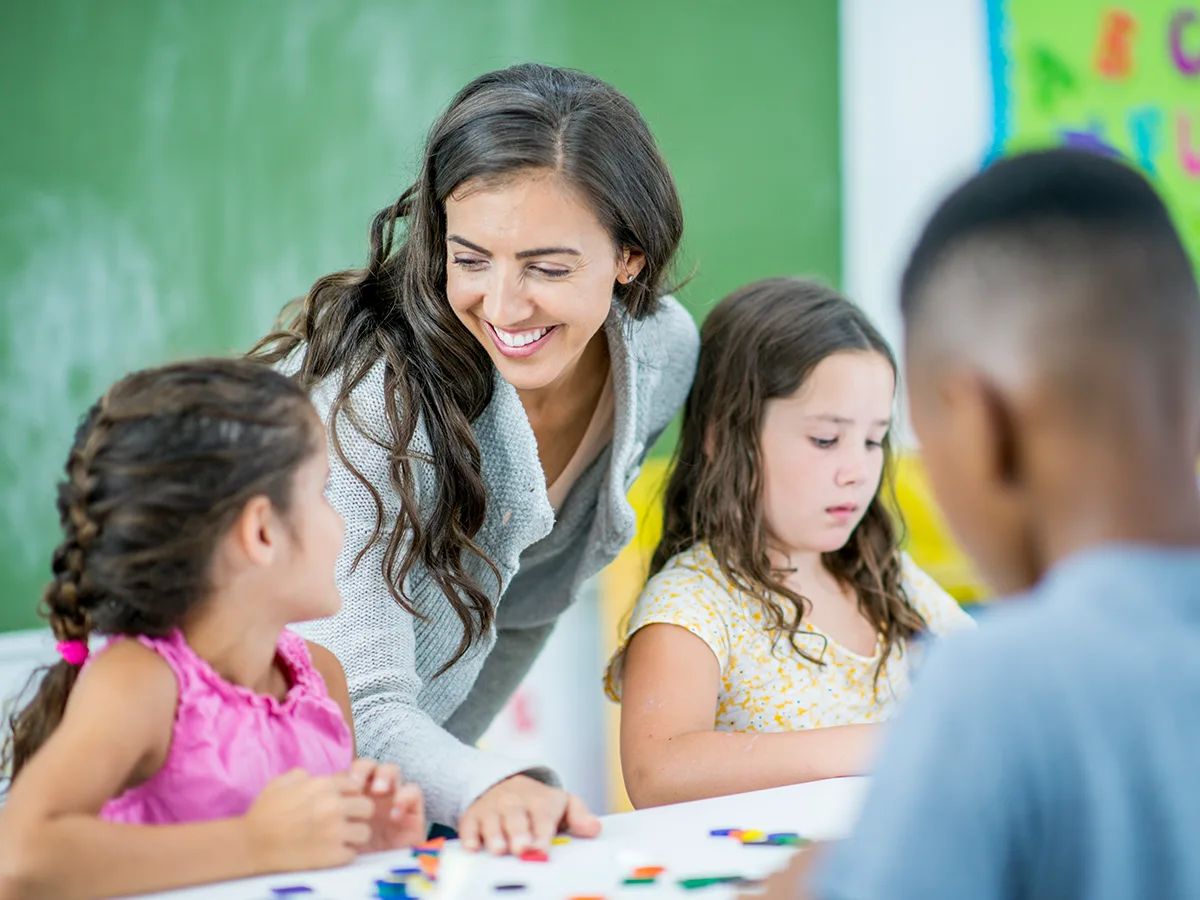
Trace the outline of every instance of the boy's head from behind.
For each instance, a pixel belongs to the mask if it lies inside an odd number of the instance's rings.
[[[1200,429],[1200,299],[1191,265],[1164,206],[1146,180],[1121,162],[1071,150],[1049,150],[1002,160],[968,181],[946,199],[927,225],[909,261],[901,289],[911,413],[936,493],[957,535],[994,587],[1005,592],[1027,588],[1056,560],[1098,541],[1170,536],[1172,511],[1159,502],[1173,493],[1195,500],[1194,465]]]
[[[856,592],[873,623],[889,641],[907,639],[923,625],[901,598],[896,530],[879,494],[889,455],[888,437],[896,382],[896,364],[890,348],[858,307],[821,283],[777,277],[740,288],[715,307],[702,325],[700,356],[664,506],[664,535],[651,566],[657,572],[673,555],[701,542],[708,544],[724,570],[761,597],[773,627],[786,631],[798,625],[805,601],[785,586],[782,573],[799,554],[819,554],[827,570]],[[773,598],[778,594],[793,601],[781,607]]]

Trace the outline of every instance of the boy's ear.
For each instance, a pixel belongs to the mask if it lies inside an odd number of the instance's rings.
[[[1010,397],[993,381],[977,370],[960,368],[946,374],[937,387],[943,415],[948,425],[947,433],[955,453],[963,455],[963,467],[1003,491],[1018,486],[1025,476],[1017,418]]]
[[[980,378],[978,388],[984,414],[983,419],[987,429],[985,444],[992,448],[991,459],[991,470],[998,483],[1006,487],[1016,487],[1021,484],[1025,476],[1019,431],[1015,414],[1009,399],[998,388],[993,382]]]

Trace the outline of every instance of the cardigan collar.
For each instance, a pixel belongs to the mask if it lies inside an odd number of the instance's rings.
[[[509,526],[508,515],[517,533],[505,533],[505,542],[519,555],[522,550],[550,534],[556,517],[546,492],[545,476],[540,463],[536,439],[516,389],[495,370],[493,398],[473,427],[483,454],[482,464],[489,495],[489,522],[497,514],[501,526]],[[609,469],[597,507],[593,534],[602,537],[606,545],[621,542],[635,514],[625,498],[627,472],[637,466],[646,448],[638,438],[639,410],[646,398],[639,397],[639,374],[647,354],[639,353],[638,324],[615,297],[603,327],[608,341],[614,396],[614,428]]]

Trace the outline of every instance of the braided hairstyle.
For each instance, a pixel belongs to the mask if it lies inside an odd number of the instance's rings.
[[[265,366],[250,361],[209,359],[184,362],[130,374],[111,388],[84,416],[66,462],[66,479],[58,484],[57,504],[64,538],[52,554],[52,578],[38,606],[58,641],[86,644],[91,634],[166,636],[180,625],[185,615],[210,594],[210,561],[219,542],[250,499],[265,495],[282,514],[288,513],[294,472],[322,446],[320,421],[301,386]],[[29,683],[39,685],[32,700],[9,717],[10,730],[1,760],[14,778],[59,724],[83,661],[72,656],[36,672]]]

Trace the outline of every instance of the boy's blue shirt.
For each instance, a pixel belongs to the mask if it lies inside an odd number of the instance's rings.
[[[1061,562],[1035,589],[986,615],[979,631],[960,634],[935,647],[883,750],[866,805],[853,837],[834,848],[816,875],[815,892],[822,900],[1048,898],[1200,898],[1200,550],[1109,544]]]

